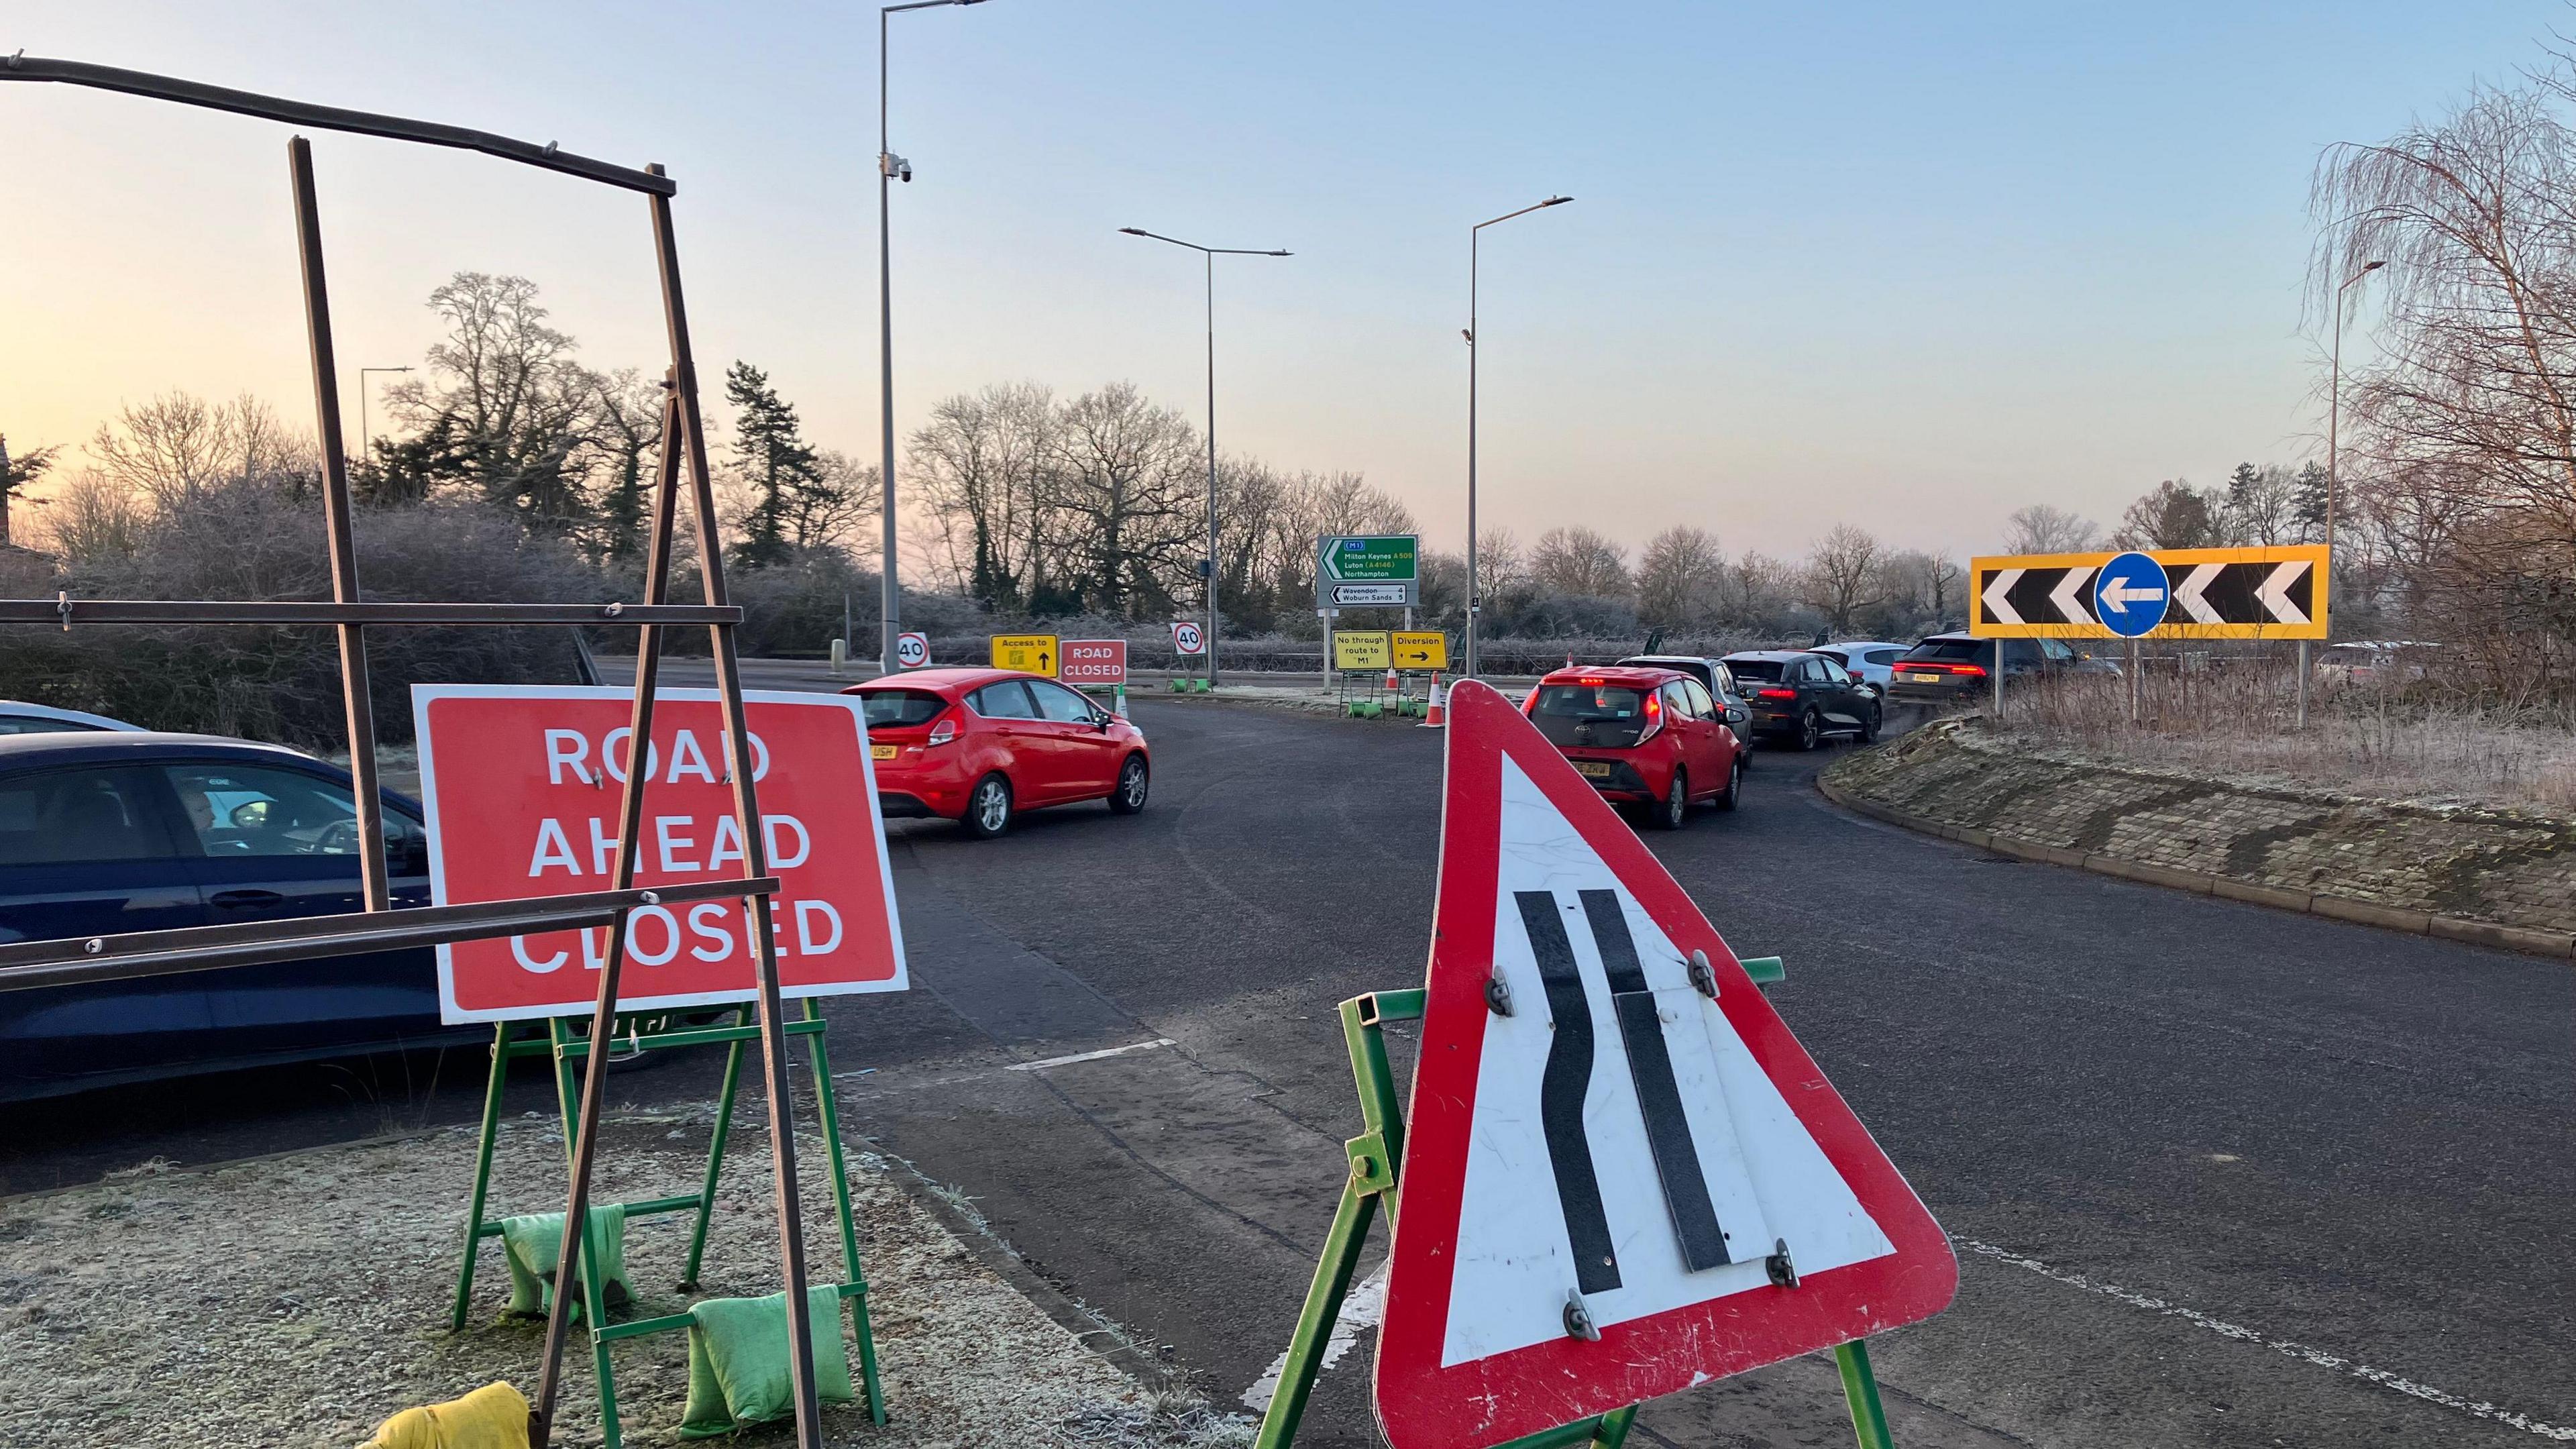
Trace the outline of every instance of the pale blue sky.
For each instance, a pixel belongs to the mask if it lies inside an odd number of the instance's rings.
[[[896,17],[894,146],[920,173],[895,195],[899,421],[908,430],[946,392],[1022,377],[1070,391],[1124,377],[1197,418],[1202,394],[1199,273],[1192,255],[1115,234],[1120,225],[1299,255],[1219,267],[1220,441],[1291,468],[1358,469],[1411,504],[1442,547],[1462,533],[1467,226],[1559,190],[1579,200],[1485,233],[1484,517],[1522,532],[1585,521],[1634,542],[1675,521],[1713,528],[1727,548],[1794,553],[1832,522],[1858,522],[1901,544],[1987,549],[2009,509],[2042,500],[2107,519],[2160,476],[2215,481],[2237,460],[2296,460],[2318,430],[2314,338],[2300,333],[2306,182],[2321,147],[2436,115],[2476,80],[2509,81],[2568,10],[2556,0],[2440,4],[1847,6],[1456,4],[999,1]],[[701,361],[766,365],[825,444],[876,455],[875,10],[860,5],[20,3],[0,23],[1,46],[480,126],[673,173]],[[308,419],[279,126],[60,87],[0,86],[0,416],[17,444],[75,439],[123,398],[252,388]],[[661,365],[641,200],[482,158],[325,134],[315,138],[344,366],[415,361],[434,330],[419,300],[452,270],[518,271],[537,279],[593,364]]]

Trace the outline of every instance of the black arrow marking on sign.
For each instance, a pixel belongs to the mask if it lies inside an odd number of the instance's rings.
[[[1579,892],[1604,967],[1656,1169],[1687,1269],[1697,1271],[1730,1263],[1726,1236],[1716,1215],[1680,1095],[1655,998],[1646,981],[1617,891],[1593,888]]]
[[[1594,1065],[1594,1037],[1588,997],[1552,891],[1518,891],[1515,895],[1554,1025],[1540,1086],[1540,1118],[1581,1293],[1600,1293],[1618,1288],[1622,1284],[1584,1124],[1584,1107]]]

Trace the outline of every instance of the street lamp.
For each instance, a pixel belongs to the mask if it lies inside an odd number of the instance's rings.
[[[1478,671],[1478,616],[1481,605],[1477,574],[1477,363],[1476,347],[1478,248],[1482,229],[1538,210],[1567,203],[1574,198],[1559,195],[1471,227],[1471,273],[1470,324],[1463,334],[1469,347],[1470,368],[1467,515],[1467,611],[1464,632],[1464,677],[1475,678]]]
[[[2318,587],[2325,592],[2320,597],[2330,604],[2339,481],[2340,347],[2343,326],[2344,292],[2365,276],[2387,264],[2382,259],[2365,262],[2338,286],[2335,295],[2329,406],[2329,452],[2327,468],[2327,494],[2325,520],[2326,566]],[[2303,731],[2307,722],[2310,685],[2309,642],[2301,640],[2298,646],[2298,678],[2295,728]]]
[[[888,135],[888,58],[890,18],[894,13],[946,6],[979,4],[984,0],[914,0],[881,8],[880,25],[880,270],[882,454],[881,463],[882,521],[882,648],[881,671],[887,675],[898,671],[897,642],[901,630],[897,560],[894,411],[890,255],[890,183],[897,179],[909,183],[914,175],[910,161],[891,153]]]
[[[1286,250],[1211,248],[1131,227],[1119,228],[1123,234],[1165,242],[1201,253],[1205,262],[1207,333],[1207,551],[1204,563],[1207,620],[1205,640],[1209,689],[1215,689],[1217,677],[1218,599],[1217,488],[1217,450],[1215,416],[1213,302],[1213,257],[1219,255],[1287,257],[1293,254]]]
[[[408,373],[415,369],[409,366],[393,367],[363,367],[358,370],[361,392],[361,422],[360,437],[362,461],[371,446],[372,438],[367,426],[368,400],[366,377],[371,373]]]

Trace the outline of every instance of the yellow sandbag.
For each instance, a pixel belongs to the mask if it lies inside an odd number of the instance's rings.
[[[496,1382],[461,1398],[440,1404],[406,1410],[386,1420],[362,1449],[528,1449],[529,1406],[525,1398],[508,1382]]]

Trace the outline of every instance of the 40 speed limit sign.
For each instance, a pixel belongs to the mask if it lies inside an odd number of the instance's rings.
[[[1176,652],[1183,656],[1196,656],[1205,653],[1205,640],[1202,627],[1193,621],[1176,621],[1171,628]]]
[[[904,632],[897,635],[896,658],[899,668],[916,669],[926,666],[930,660],[930,648],[928,635],[916,632]]]

